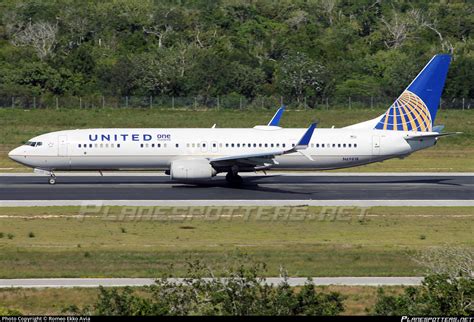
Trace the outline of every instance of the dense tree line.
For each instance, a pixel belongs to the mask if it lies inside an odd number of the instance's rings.
[[[0,95],[154,95],[216,97],[222,95],[243,95],[247,97],[281,95],[300,102],[304,98],[315,101],[325,97],[368,96],[396,97],[434,53],[454,52],[445,93],[447,97],[474,97],[474,43],[470,36],[474,23],[474,6],[469,1],[295,0],[177,0],[173,1],[129,0],[87,1],[59,0],[3,0],[0,7]]]

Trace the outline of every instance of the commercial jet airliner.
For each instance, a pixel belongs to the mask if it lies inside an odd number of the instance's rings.
[[[44,134],[33,138],[25,144],[11,151],[8,156],[15,161],[48,175],[50,184],[56,184],[55,171],[103,170],[148,169],[164,170],[174,181],[189,182],[209,180],[219,173],[227,173],[226,180],[237,185],[243,181],[237,173],[273,169],[306,169],[321,170],[353,167],[394,158],[403,158],[414,152],[435,145],[439,137],[456,133],[441,133],[443,127],[434,124],[451,57],[447,53],[434,56],[384,114],[371,120],[341,128],[316,129],[315,122],[307,128],[283,128],[278,125],[284,109],[279,109],[269,124],[246,128],[175,128],[84,129],[60,131]]]

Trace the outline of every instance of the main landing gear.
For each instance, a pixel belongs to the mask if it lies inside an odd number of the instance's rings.
[[[237,186],[242,184],[243,182],[243,181],[242,177],[237,174],[238,173],[234,173],[231,171],[227,173],[226,177],[226,181],[231,184],[233,185],[237,185]]]

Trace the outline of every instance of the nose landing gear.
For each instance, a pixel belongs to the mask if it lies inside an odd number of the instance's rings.
[[[55,185],[56,183],[56,175],[55,177],[54,173],[51,172],[50,177],[48,181],[49,184],[51,185]]]

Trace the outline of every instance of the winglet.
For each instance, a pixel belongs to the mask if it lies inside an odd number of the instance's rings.
[[[279,123],[282,115],[285,110],[285,105],[282,105],[276,112],[273,117],[268,124],[268,126],[279,126]]]
[[[306,131],[305,133],[294,148],[294,150],[298,150],[305,149],[307,148],[312,136],[315,129],[317,125],[317,123],[312,123]]]

